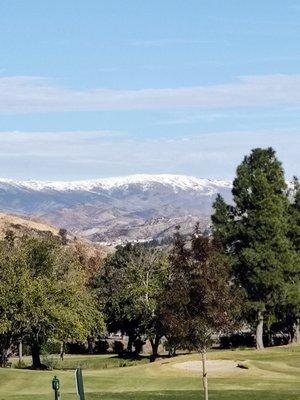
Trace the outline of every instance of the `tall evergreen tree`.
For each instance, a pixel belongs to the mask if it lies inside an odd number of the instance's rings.
[[[220,198],[215,204],[215,213],[213,218],[214,230],[221,238],[222,242],[226,244],[226,252],[233,257],[233,273],[236,281],[244,290],[248,305],[256,325],[256,338],[257,348],[263,348],[263,330],[265,316],[274,313],[275,307],[283,301],[287,287],[291,280],[291,273],[296,268],[296,254],[288,236],[289,224],[288,214],[289,206],[283,168],[277,159],[275,152],[272,148],[264,149],[257,148],[252,151],[250,155],[245,157],[243,161],[238,167],[232,190],[234,203],[230,216],[224,207],[220,207]]]
[[[289,237],[292,242],[298,258],[296,266],[291,272],[291,282],[287,286],[286,293],[285,310],[284,314],[290,325],[291,340],[296,343],[300,343],[300,184],[298,178],[294,177],[292,188],[290,191],[289,222]]]
[[[218,194],[215,201],[213,205],[214,212],[212,216],[213,228],[213,237],[225,250],[230,242],[232,234],[232,225],[231,221],[232,221],[233,210],[232,206],[228,205],[220,194]]]

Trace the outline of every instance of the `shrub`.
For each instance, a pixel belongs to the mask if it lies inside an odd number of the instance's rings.
[[[17,369],[22,369],[27,368],[27,364],[23,361],[17,360],[19,361],[15,364],[13,364],[13,367]]]
[[[44,353],[41,357],[42,364],[46,366],[48,370],[52,370],[56,368],[57,368],[59,361],[56,357],[50,354],[46,353]]]

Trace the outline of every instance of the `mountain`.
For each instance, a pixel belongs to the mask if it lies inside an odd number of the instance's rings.
[[[20,213],[32,217],[38,217],[56,226],[65,228],[74,234],[82,236],[97,242],[104,242],[108,244],[114,244],[128,240],[143,240],[158,239],[172,235],[175,225],[181,225],[182,229],[187,232],[191,230],[196,221],[200,221],[204,229],[209,223],[212,203],[217,193],[221,193],[228,202],[231,198],[231,183],[227,181],[210,180],[178,175],[134,175],[130,176],[83,181],[63,182],[52,182],[0,180],[0,209],[6,212]]]

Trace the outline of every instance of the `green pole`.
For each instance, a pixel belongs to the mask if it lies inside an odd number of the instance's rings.
[[[75,371],[75,381],[77,394],[80,399],[81,400],[85,400],[84,389],[83,381],[82,370],[79,366]]]

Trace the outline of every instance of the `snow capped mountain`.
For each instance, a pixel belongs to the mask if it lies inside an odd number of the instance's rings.
[[[179,175],[149,175],[144,174],[121,177],[69,182],[55,182],[0,180],[0,211],[18,213],[41,218],[59,227],[63,227],[76,234],[85,236],[92,240],[100,242],[114,242],[129,240],[148,240],[152,238],[159,238],[172,235],[175,226],[180,225],[187,231],[191,230],[196,221],[200,221],[204,229],[209,223],[212,203],[218,193],[222,194],[228,202],[231,198],[231,182],[205,179]]]
[[[39,191],[51,190],[62,191],[91,191],[99,189],[106,190],[111,190],[123,188],[126,188],[132,185],[139,185],[143,190],[147,190],[151,185],[156,184],[162,185],[167,187],[171,187],[175,190],[189,190],[202,191],[213,190],[220,187],[229,188],[231,187],[231,181],[226,181],[205,179],[182,175],[162,174],[155,175],[145,174],[138,174],[134,175],[91,180],[73,181],[37,181],[33,180],[25,181],[17,181],[5,179],[0,179],[0,185],[2,184]]]

